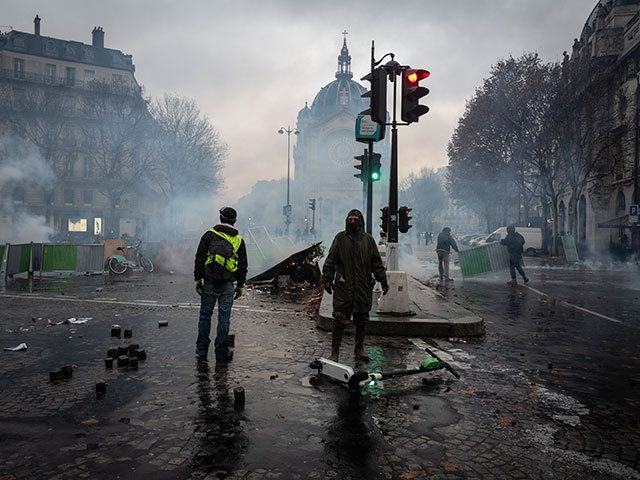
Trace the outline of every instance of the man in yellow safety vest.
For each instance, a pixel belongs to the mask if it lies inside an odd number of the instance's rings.
[[[237,216],[236,211],[230,207],[220,209],[220,222],[202,235],[195,257],[194,277],[196,292],[201,296],[196,353],[199,359],[206,360],[210,343],[211,317],[217,300],[218,303],[218,320],[216,336],[214,344],[217,364],[226,364],[233,358],[233,352],[229,350],[229,331],[231,310],[234,300],[242,295],[248,268],[246,249],[244,241],[234,226]]]

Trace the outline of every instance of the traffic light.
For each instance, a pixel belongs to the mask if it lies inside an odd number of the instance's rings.
[[[374,122],[379,123],[382,127],[381,131],[382,139],[384,135],[386,120],[387,75],[383,68],[376,68],[360,80],[371,81],[371,89],[360,96],[370,99],[370,108],[360,113],[362,115],[369,115]]]
[[[372,155],[370,167],[369,172],[369,179],[373,182],[380,180],[381,176],[380,170],[381,166],[381,154],[373,153]]]
[[[381,209],[382,215],[380,218],[381,220],[381,230],[386,233],[388,230],[388,222],[389,218],[388,217],[388,213],[389,209],[387,205]]]
[[[314,198],[309,200],[309,207],[311,210],[315,210],[316,208],[316,199]]]
[[[413,209],[406,206],[401,206],[398,211],[399,216],[398,223],[398,230],[402,233],[407,233],[410,228],[413,226],[409,224],[409,220],[413,218],[409,216],[409,212]]]
[[[407,69],[402,72],[402,98],[401,117],[402,121],[409,123],[418,122],[420,116],[428,112],[430,107],[419,104],[419,99],[425,96],[429,93],[429,89],[425,87],[420,87],[418,82],[430,76],[430,71],[420,69]]]
[[[361,180],[359,181],[365,182],[367,174],[367,155],[366,153],[363,155],[353,157],[361,163],[354,165],[354,167],[361,172],[353,175],[355,177]]]

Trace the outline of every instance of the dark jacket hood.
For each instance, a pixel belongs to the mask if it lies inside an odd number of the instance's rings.
[[[360,219],[359,224],[359,229],[357,233],[358,234],[363,233],[364,231],[364,218],[362,213],[357,209],[354,209],[350,210],[345,219],[345,232],[350,233],[350,231],[348,227],[348,217],[351,216],[357,215]]]
[[[228,224],[222,223],[217,223],[213,228],[214,230],[233,236],[238,235],[238,230],[233,226]]]

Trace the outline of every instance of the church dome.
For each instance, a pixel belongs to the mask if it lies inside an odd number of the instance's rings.
[[[361,98],[361,94],[366,93],[366,88],[352,80],[351,64],[351,60],[345,38],[338,60],[338,70],[335,75],[336,79],[325,86],[318,93],[313,101],[311,108],[314,115],[323,116],[336,111],[340,108],[345,108],[356,114],[368,108],[369,104],[367,99]]]

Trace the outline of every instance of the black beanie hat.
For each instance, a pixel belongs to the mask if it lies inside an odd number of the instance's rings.
[[[232,225],[235,223],[237,216],[236,210],[230,207],[225,207],[221,209],[220,210],[220,218],[221,222],[226,223]]]

